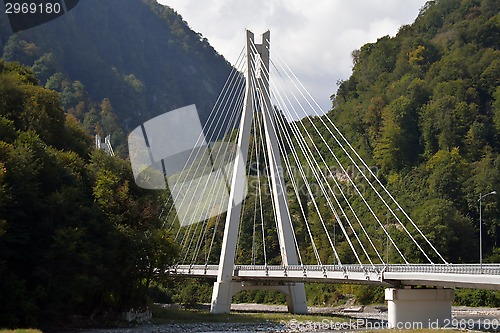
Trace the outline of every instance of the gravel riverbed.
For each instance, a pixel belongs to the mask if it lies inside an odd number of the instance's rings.
[[[212,333],[225,332],[241,333],[270,332],[281,332],[285,333],[292,332],[287,329],[287,325],[268,322],[269,323],[199,323],[167,324],[158,325],[150,324],[145,324],[136,326],[129,328],[105,329],[82,330],[78,333],[181,333],[201,333],[208,332]]]
[[[353,307],[349,308],[343,307],[330,308],[326,307],[309,307],[309,314],[318,314],[318,322],[311,321],[299,324],[304,319],[297,318],[297,322],[292,319],[288,322],[277,323],[269,321],[265,321],[258,323],[176,323],[156,325],[148,323],[126,328],[80,330],[72,332],[77,333],[200,333],[217,333],[222,332],[245,333],[275,333],[318,332],[349,331],[364,328],[358,324],[364,321],[360,319],[368,320],[372,322],[385,323],[387,319],[387,308],[383,306],[369,306],[365,307]],[[495,320],[500,321],[500,309],[493,308],[479,308],[453,307],[453,318],[460,320],[479,319]],[[286,312],[286,306],[276,305],[248,304],[232,304],[232,311],[244,313],[249,312]],[[329,315],[338,315],[348,318],[346,323],[331,324],[334,321],[327,323],[320,314]]]

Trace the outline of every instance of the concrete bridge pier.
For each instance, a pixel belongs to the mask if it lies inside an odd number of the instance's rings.
[[[431,289],[423,288],[419,289],[405,288],[387,288],[385,291],[385,299],[388,303],[388,328],[405,329],[437,328],[451,325],[451,307],[454,296],[454,290],[443,288]]]
[[[215,282],[212,298],[211,313],[215,314],[226,313],[230,312],[232,296],[243,290],[277,290],[283,293],[286,297],[287,304],[289,313],[296,314],[307,314],[308,310],[306,300],[304,287],[304,283],[289,283],[280,285],[272,284],[256,284],[232,281],[230,282]]]

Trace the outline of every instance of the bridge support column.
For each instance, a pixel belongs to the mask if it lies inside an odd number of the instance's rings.
[[[388,327],[400,329],[438,328],[444,326],[448,320],[451,320],[451,304],[454,297],[454,289],[410,289],[388,288],[385,291],[385,299],[388,303]]]
[[[231,282],[215,282],[212,296],[211,313],[215,314],[226,313],[230,312],[232,296],[243,290],[277,290],[285,294],[287,302],[288,312],[295,314],[306,314],[308,310],[305,295],[303,283],[294,283],[286,285],[260,284],[251,284],[233,281]]]
[[[286,295],[287,304],[288,308],[288,312],[294,314],[307,314],[308,310],[306,300],[305,288],[303,283],[296,283],[296,285],[288,286],[284,292]]]
[[[211,307],[211,313],[216,314],[228,313],[230,312],[232,296],[239,290],[234,291],[234,282],[222,281],[218,281],[214,283]]]

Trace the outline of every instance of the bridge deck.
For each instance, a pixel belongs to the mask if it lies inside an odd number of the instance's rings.
[[[271,265],[267,266],[251,265],[235,265],[233,272],[233,280],[245,282],[277,282],[281,283],[292,282],[350,283],[357,284],[372,284],[386,286],[427,286],[468,288],[492,290],[500,290],[500,264],[479,265],[475,264],[450,265],[439,265],[425,264],[413,265],[373,265],[368,266],[354,265],[326,265],[322,266],[314,265],[303,265],[283,266]],[[218,265],[178,265],[169,271],[170,275],[177,276],[211,278],[216,279],[218,271]]]

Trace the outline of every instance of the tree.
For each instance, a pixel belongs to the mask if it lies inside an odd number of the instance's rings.
[[[441,253],[447,261],[452,263],[465,262],[476,262],[477,258],[470,250],[476,243],[475,233],[471,223],[471,219],[461,214],[451,201],[437,198],[428,200],[414,210],[415,221],[421,228],[423,232],[436,249]],[[439,262],[439,259],[420,237],[417,236],[420,242],[435,262]]]
[[[436,100],[432,100],[424,109],[423,114],[422,129],[424,137],[427,154],[434,154],[440,149],[449,150],[454,148],[463,146],[465,136],[470,126],[471,121],[474,119],[478,111],[477,105],[457,100],[455,96],[444,96]]]
[[[376,143],[374,151],[374,156],[378,159],[381,166],[386,169],[396,170],[400,170],[404,167],[413,165],[417,160],[421,150],[419,144],[418,114],[414,105],[410,99],[406,96],[402,96],[392,102],[384,109],[382,114],[383,124],[380,140]]]
[[[438,197],[452,201],[458,204],[463,203],[464,198],[463,193],[463,183],[468,177],[468,165],[461,156],[458,148],[455,148],[450,151],[441,150],[428,160],[426,167],[429,173],[429,177],[428,179],[430,192]]]
[[[493,119],[497,133],[500,133],[500,87],[497,87],[493,98]]]

